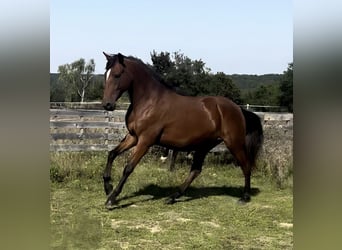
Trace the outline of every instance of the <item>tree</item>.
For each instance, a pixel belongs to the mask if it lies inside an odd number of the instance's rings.
[[[227,75],[222,72],[218,72],[217,74],[211,75],[210,84],[209,83],[210,88],[208,92],[206,92],[210,95],[215,95],[227,97],[234,101],[234,102],[238,104],[242,104],[243,102],[241,96],[241,92],[239,88],[233,83],[231,78]]]
[[[104,88],[104,80],[103,75],[95,75],[88,87],[85,95],[85,99],[89,101],[99,101],[102,99]]]
[[[233,83],[230,77],[221,72],[213,75],[201,59],[197,60],[193,60],[179,52],[174,52],[172,55],[168,52],[162,52],[158,54],[155,50],[151,55],[151,59],[153,63],[153,69],[160,74],[163,80],[167,83],[172,86],[180,92],[184,94],[195,96],[202,95],[216,95],[228,97],[239,104],[242,103],[240,91]]]
[[[59,78],[64,82],[65,86],[68,91],[67,92],[66,101],[72,101],[75,94],[79,96],[81,102],[84,102],[85,94],[86,90],[90,83],[93,77],[93,73],[95,70],[95,64],[94,59],[91,59],[86,63],[84,59],[82,58],[70,64],[65,64],[58,67],[58,71],[60,74]]]
[[[173,66],[174,68],[174,64],[171,60],[170,53],[168,52],[162,52],[158,54],[154,49],[152,53],[150,53],[150,54],[153,65],[154,70],[159,74],[162,76],[164,76],[169,73],[172,68]]]
[[[50,73],[50,101],[53,102],[64,102],[65,100],[65,89],[62,85],[60,80],[59,82],[59,75],[54,73]]]
[[[172,82],[175,86],[181,89],[186,93],[193,96],[202,95],[206,94],[205,89],[208,87],[206,86],[209,82],[209,77],[210,69],[206,67],[204,62],[201,59],[197,60],[193,60],[186,56],[182,53],[178,52],[173,53],[174,66],[171,70],[168,76],[167,80]]]
[[[280,92],[279,102],[281,106],[286,106],[290,112],[293,112],[293,61],[291,64],[290,62],[286,71],[285,71],[282,79],[280,83]]]
[[[275,84],[271,85],[260,85],[260,86],[256,88],[256,90],[248,92],[246,96],[245,97],[245,102],[250,104],[259,105],[269,105],[278,106],[279,104],[278,100],[279,98],[279,86],[278,84]]]

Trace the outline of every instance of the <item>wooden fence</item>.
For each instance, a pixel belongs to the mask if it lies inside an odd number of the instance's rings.
[[[125,124],[125,119],[126,109],[112,111],[77,109],[52,109],[50,111],[50,151],[110,151],[122,140],[127,132]],[[294,115],[286,113],[266,113],[256,112],[261,118],[264,124],[270,121],[285,121],[287,125],[292,125]],[[212,152],[224,151],[227,149],[222,143],[212,150]]]
[[[101,102],[99,101],[95,101],[93,102],[50,102],[50,109],[79,109],[98,110],[103,110],[103,107]],[[116,105],[116,109],[121,110],[127,110],[128,107],[130,103],[124,102],[117,102]]]
[[[104,110],[100,101],[95,101],[93,102],[50,102],[50,108],[53,109],[63,109],[67,108],[72,109],[83,109],[100,110]],[[243,105],[239,105],[242,107],[248,110],[250,110],[256,112],[287,112],[287,108],[282,106],[259,105],[258,105],[247,104]],[[123,102],[125,103],[118,102],[116,108],[119,109],[127,109],[129,105],[129,103]]]

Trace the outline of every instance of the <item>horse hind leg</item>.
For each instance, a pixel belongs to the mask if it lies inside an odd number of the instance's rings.
[[[192,165],[190,172],[188,176],[181,186],[180,186],[178,191],[170,196],[165,202],[168,204],[172,204],[176,202],[176,198],[177,199],[182,196],[193,181],[200,174],[202,170],[202,166],[207,152],[202,152],[196,151],[194,155],[194,157]]]
[[[240,146],[235,148],[229,147],[225,141],[226,146],[228,147],[240,166],[244,175],[244,189],[242,197],[239,199],[239,203],[243,204],[250,201],[251,187],[250,183],[251,175],[252,164],[250,162],[248,158],[247,151],[245,145]]]

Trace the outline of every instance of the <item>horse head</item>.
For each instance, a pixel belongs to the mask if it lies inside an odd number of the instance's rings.
[[[104,92],[103,97],[102,104],[104,108],[109,111],[113,111],[115,108],[115,104],[116,102],[126,90],[128,90],[133,80],[130,75],[127,71],[125,63],[125,56],[119,53],[116,55],[110,55],[104,52],[103,53],[107,60],[105,76]]]

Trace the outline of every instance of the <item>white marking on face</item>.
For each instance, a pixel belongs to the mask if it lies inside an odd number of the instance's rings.
[[[106,77],[106,79],[107,81],[110,75],[111,70],[110,68],[107,72]]]

